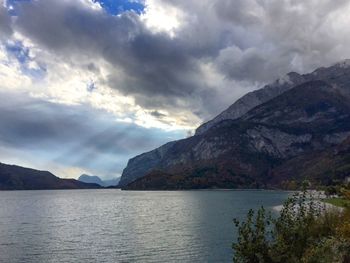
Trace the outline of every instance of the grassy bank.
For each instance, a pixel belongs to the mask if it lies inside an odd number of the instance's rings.
[[[350,200],[347,200],[343,198],[329,198],[322,201],[324,201],[325,202],[338,207],[346,208],[350,208]]]

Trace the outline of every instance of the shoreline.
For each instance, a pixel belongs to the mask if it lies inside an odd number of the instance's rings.
[[[341,207],[331,204],[327,202],[323,199],[319,199],[314,201],[314,203],[318,206],[323,206],[326,212],[327,211],[332,211],[330,210],[341,211],[341,213],[344,209],[345,208]],[[273,210],[276,212],[281,212],[284,206],[282,203],[281,205],[273,206],[272,209]]]

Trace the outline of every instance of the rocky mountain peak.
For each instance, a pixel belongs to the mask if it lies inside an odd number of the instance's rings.
[[[345,92],[350,94],[350,88],[348,84],[350,79],[350,59],[346,59],[329,67],[322,67],[317,69],[311,73],[302,75],[295,72],[291,72],[258,90],[249,93],[239,99],[227,109],[221,113],[212,120],[203,124],[197,128],[195,134],[200,135],[212,127],[217,123],[223,120],[229,119],[233,120],[242,116],[250,110],[259,105],[264,103],[290,89],[308,81],[322,80],[334,86],[341,88]]]
[[[346,59],[344,60],[339,62],[334,65],[335,66],[342,68],[349,68],[350,66],[350,59]]]

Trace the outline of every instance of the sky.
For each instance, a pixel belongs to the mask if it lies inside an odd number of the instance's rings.
[[[0,162],[20,165],[42,170],[48,170],[63,178],[75,178],[84,173],[97,175],[105,179],[120,176],[129,158],[153,149],[169,141],[181,139],[191,135],[196,127],[215,116],[243,95],[258,88],[292,71],[303,73],[309,72],[321,66],[327,66],[350,57],[350,0],[344,0],[191,0],[0,0]]]

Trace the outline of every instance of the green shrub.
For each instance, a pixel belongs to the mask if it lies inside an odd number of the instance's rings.
[[[287,200],[278,218],[274,219],[267,213],[263,207],[255,213],[251,209],[248,214],[246,221],[242,222],[234,221],[239,233],[237,241],[233,245],[234,253],[234,262],[241,263],[263,263],[268,262],[275,263],[296,263],[300,262],[304,263],[321,262],[329,263],[338,262],[349,262],[347,258],[350,254],[350,241],[347,237],[349,229],[348,224],[350,217],[348,213],[342,213],[338,210],[330,211],[326,210],[324,206],[307,196],[306,191],[301,194],[297,194]]]
[[[234,262],[242,263],[246,263],[251,262],[251,263],[266,262],[270,262],[271,259],[269,255],[269,251],[270,247],[268,239],[271,233],[268,229],[272,221],[270,215],[266,215],[264,208],[262,207],[257,213],[257,217],[254,217],[254,210],[249,210],[246,221],[241,223],[235,219],[234,222],[238,228],[239,235],[237,243],[233,244],[233,248],[235,252]]]

